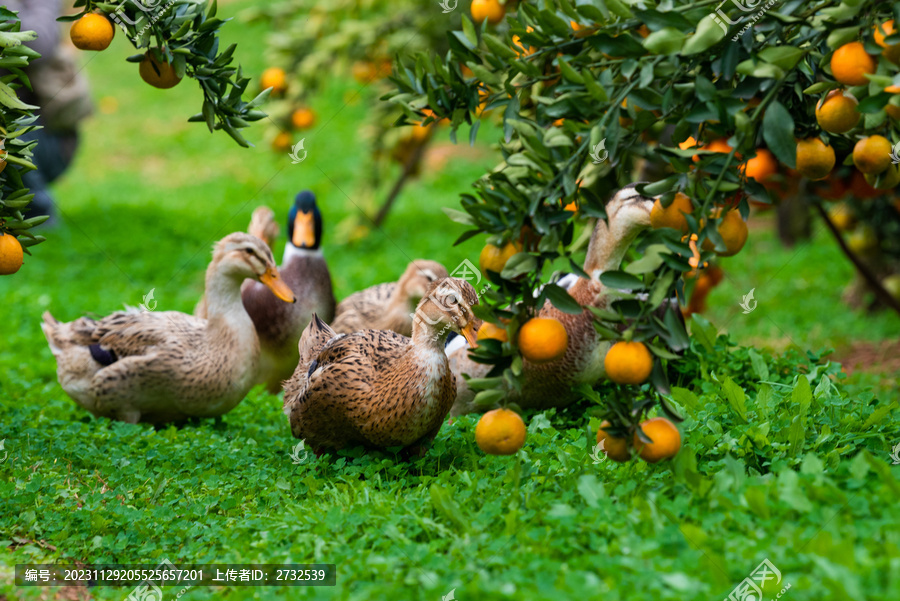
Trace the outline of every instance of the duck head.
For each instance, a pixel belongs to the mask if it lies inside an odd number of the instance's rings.
[[[281,300],[292,303],[296,301],[294,294],[281,278],[268,245],[258,238],[249,234],[238,232],[229,235],[216,243],[208,273],[225,276],[236,280],[239,286],[244,279],[251,278],[259,281],[270,289]]]
[[[400,294],[412,300],[417,304],[426,294],[428,290],[435,281],[449,276],[446,268],[438,262],[419,259],[411,262],[398,282],[398,286]]]
[[[641,195],[635,188],[640,182],[623,187],[616,192],[606,205],[607,220],[598,220],[591,238],[584,266],[585,273],[596,280],[603,271],[616,270],[620,266],[626,252],[637,235],[650,227],[650,215],[655,199]]]
[[[310,190],[304,190],[297,195],[288,215],[288,242],[297,248],[315,250],[320,247],[322,231],[322,221],[321,214],[316,203],[316,197]]]
[[[463,335],[472,347],[476,346],[477,321],[471,307],[479,303],[475,289],[468,282],[456,278],[446,277],[433,282],[416,308],[413,330],[413,339],[421,327],[429,327],[437,333],[440,339],[444,339],[450,330]]]

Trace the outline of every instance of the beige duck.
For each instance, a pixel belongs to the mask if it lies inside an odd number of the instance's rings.
[[[391,331],[365,330],[349,334],[337,334],[316,316],[304,332],[299,344],[300,362],[293,376],[285,385],[284,410],[289,419],[293,436],[304,440],[316,451],[359,445],[376,448],[401,447],[408,450],[419,449],[435,437],[454,402],[456,387],[444,349],[444,341],[451,330],[462,334],[470,344],[475,344],[475,318],[470,307],[478,302],[475,290],[466,281],[445,277],[432,284],[418,305],[411,339]]]
[[[587,309],[576,315],[563,313],[547,302],[540,312],[540,317],[551,317],[560,321],[567,330],[569,344],[564,357],[550,363],[535,364],[525,360],[523,367],[523,384],[521,394],[511,399],[524,408],[542,409],[569,405],[578,398],[570,389],[581,383],[594,383],[605,374],[603,362],[610,343],[600,337],[593,326],[593,314]],[[606,307],[616,295],[600,283],[599,275],[605,271],[618,269],[626,252],[638,233],[650,227],[649,215],[654,201],[639,194],[632,184],[616,192],[606,206],[608,221],[598,220],[590,241],[583,269],[591,278],[579,278],[567,291],[582,306]],[[450,413],[457,415],[479,411],[473,402],[475,392],[470,390],[462,374],[475,378],[485,378],[492,367],[471,361],[465,348],[452,344],[447,347],[452,371],[457,377],[457,399]]]
[[[61,323],[45,312],[42,328],[58,366],[57,371],[60,385],[75,402],[95,415],[130,422],[164,423],[188,418],[223,415],[238,405],[255,382],[259,350],[255,328],[241,301],[241,283],[249,277],[263,282],[283,301],[294,302],[293,294],[280,278],[269,248],[260,240],[246,233],[234,233],[217,242],[206,274],[207,320],[178,312],[140,312],[136,310],[117,312],[98,320],[83,317],[72,322]]]
[[[244,306],[255,326],[259,340],[260,356],[257,382],[264,384],[270,393],[280,392],[283,381],[291,377],[299,359],[297,344],[303,331],[315,313],[328,322],[334,317],[335,301],[330,273],[321,249],[322,229],[322,218],[313,193],[305,189],[297,195],[289,211],[287,226],[288,236],[279,273],[298,301],[292,304],[283,303],[262,283],[251,280],[244,281],[241,291]],[[274,218],[274,212],[267,207],[258,207],[252,215],[249,231],[266,242],[270,248],[280,229]],[[196,314],[204,316],[199,306]]]
[[[367,329],[390,330],[406,336],[412,336],[413,322],[412,315],[420,299],[424,297],[425,292],[432,283],[449,275],[446,268],[438,262],[419,259],[411,262],[398,281],[379,284],[350,295],[338,304],[331,327],[336,333],[350,333]]]

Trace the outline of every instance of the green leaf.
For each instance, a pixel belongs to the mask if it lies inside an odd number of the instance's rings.
[[[671,254],[664,244],[652,244],[645,249],[644,254],[641,258],[629,264],[625,269],[626,272],[637,275],[656,271],[663,263],[663,254]]]
[[[608,271],[600,274],[600,280],[603,285],[613,288],[628,290],[639,290],[644,288],[643,281],[630,274],[620,271]]]
[[[792,169],[796,167],[796,143],[794,134],[795,126],[792,116],[782,104],[775,100],[767,107],[763,121],[763,137],[769,148],[780,162]]]
[[[717,329],[707,320],[701,314],[693,314],[691,317],[691,333],[708,352],[713,352],[717,335]]]
[[[599,481],[595,475],[591,474],[581,475],[578,481],[577,490],[588,506],[596,508],[606,497],[605,489],[603,483]]]
[[[568,292],[556,284],[549,283],[543,286],[542,293],[556,308],[565,313],[576,315],[582,313],[584,309]]]
[[[713,11],[701,19],[697,26],[696,32],[685,42],[681,54],[688,55],[698,54],[707,50],[723,39],[727,35],[727,31],[720,26],[717,21],[718,16]]]
[[[725,398],[741,419],[746,422],[747,419],[746,396],[744,390],[737,384],[733,380],[730,376],[726,376],[721,385],[723,394]]]
[[[771,46],[763,49],[759,53],[759,57],[766,62],[785,70],[789,70],[793,68],[804,54],[804,51],[791,46]]]
[[[643,45],[650,53],[660,55],[673,55],[678,53],[681,49],[685,39],[685,34],[677,29],[670,27],[666,27],[658,31],[651,33],[648,37],[643,40]]]
[[[751,361],[751,365],[756,376],[761,380],[768,380],[769,374],[768,366],[762,356],[753,348],[748,348],[748,354]]]
[[[22,102],[17,96],[14,90],[8,85],[0,81],[0,104],[12,109],[25,110],[37,110],[39,107]]]
[[[537,268],[537,258],[526,252],[519,252],[508,259],[502,271],[501,278],[512,280],[521,275],[532,272]]]
[[[671,389],[671,395],[675,401],[692,412],[693,412],[700,408],[700,403],[698,397],[691,391],[684,388],[673,386]]]

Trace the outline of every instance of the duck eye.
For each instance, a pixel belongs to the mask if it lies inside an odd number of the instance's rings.
[[[458,299],[456,295],[454,294],[450,294],[447,299],[449,304],[454,305],[458,304]]]

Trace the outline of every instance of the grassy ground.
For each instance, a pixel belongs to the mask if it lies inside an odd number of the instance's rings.
[[[463,259],[477,261],[478,240],[451,247],[461,230],[442,213],[494,159],[485,149],[454,154],[441,171],[428,171],[404,192],[384,229],[353,243],[336,244],[328,229],[361,212],[365,144],[358,134],[369,92],[338,82],[313,103],[320,115],[320,127],[305,137],[309,158],[298,166],[268,150],[261,126],[248,132],[257,147],[247,151],[185,119],[199,109],[199,92],[190,81],[164,93],[139,81],[123,39],[107,51],[91,57],[87,70],[100,111],[85,127],[83,146],[71,171],[55,188],[60,221],[17,276],[0,280],[4,321],[0,334],[0,433],[9,456],[0,466],[0,555],[0,598],[38,598],[38,593],[10,585],[11,566],[17,562],[66,560],[130,563],[321,562],[338,564],[338,587],[296,590],[296,596],[313,599],[439,599],[454,590],[456,599],[722,599],[767,556],[782,570],[790,599],[894,599],[900,591],[900,534],[893,513],[900,484],[886,452],[899,441],[895,390],[883,376],[856,375],[835,390],[817,373],[810,377],[814,392],[793,377],[804,356],[751,371],[749,355],[718,342],[715,361],[687,360],[677,381],[687,391],[676,400],[688,417],[683,429],[688,446],[674,465],[592,463],[584,410],[530,416],[527,446],[517,458],[484,457],[473,444],[474,418],[463,418],[444,428],[426,457],[409,465],[390,455],[361,456],[355,450],[332,460],[291,462],[292,439],[277,398],[256,390],[225,419],[160,430],[93,419],[75,406],[56,384],[55,364],[37,325],[42,310],[68,321],[88,311],[103,314],[138,302],[152,288],[160,310],[190,311],[199,296],[212,242],[245,226],[253,207],[265,203],[284,211],[298,189],[316,190],[326,223],[325,250],[339,296],[398,275],[411,258],[439,259],[451,269]],[[777,349],[841,347],[851,341],[897,338],[900,322],[887,314],[872,318],[847,310],[838,298],[852,271],[823,234],[801,249],[782,250],[767,229],[756,230],[745,252],[724,264],[729,278],[711,295],[710,319],[739,343]],[[240,60],[252,74],[265,67],[259,28],[227,25],[226,41],[238,41]],[[197,588],[185,598],[282,598],[283,589]],[[736,303],[754,286],[759,307],[745,316]],[[91,589],[97,599],[124,599],[125,589]],[[745,408],[723,379],[730,375],[747,394]],[[230,2],[225,10],[233,12],[251,2]]]

